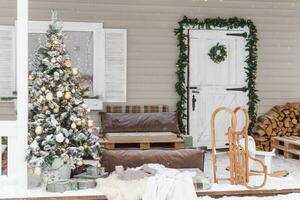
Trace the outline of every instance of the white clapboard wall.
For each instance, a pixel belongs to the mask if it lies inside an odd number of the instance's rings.
[[[14,91],[15,85],[15,80],[14,65],[15,61],[14,44],[15,39],[14,32],[14,27],[12,26],[0,26],[0,95],[1,97],[6,96],[12,96],[12,92]]]
[[[105,102],[126,102],[127,76],[127,29],[105,29]]]

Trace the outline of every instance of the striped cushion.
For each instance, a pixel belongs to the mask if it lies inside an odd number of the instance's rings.
[[[137,105],[107,105],[106,108],[106,112],[109,113],[146,113],[163,112],[169,112],[169,110],[170,110],[168,105],[147,105],[143,106]]]

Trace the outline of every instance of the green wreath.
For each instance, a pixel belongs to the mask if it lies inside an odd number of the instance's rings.
[[[211,48],[208,54],[208,55],[214,63],[218,64],[224,61],[227,57],[227,53],[225,45],[220,45],[218,42],[216,45]]]

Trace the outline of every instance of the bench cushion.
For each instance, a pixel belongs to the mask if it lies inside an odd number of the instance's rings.
[[[178,124],[178,120],[176,112],[162,112],[160,113],[101,113],[101,123],[102,133],[123,132],[172,132],[177,134],[179,133]]]
[[[140,166],[144,164],[151,163],[158,163],[170,168],[198,168],[203,171],[204,169],[204,151],[200,149],[180,149],[176,150],[156,149],[150,149],[148,150],[104,150],[102,153],[102,157],[100,161],[102,166],[105,167],[106,172],[113,172],[116,165],[123,165],[125,169],[129,167],[131,168]]]

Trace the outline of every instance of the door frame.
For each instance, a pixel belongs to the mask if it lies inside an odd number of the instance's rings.
[[[197,18],[189,18],[184,16],[182,20],[178,22],[179,25],[174,31],[178,41],[179,55],[176,65],[178,70],[176,72],[178,80],[175,85],[175,88],[179,98],[176,105],[177,109],[176,110],[178,115],[179,121],[179,127],[181,132],[187,134],[187,118],[188,111],[187,107],[188,103],[188,98],[187,94],[189,89],[187,83],[188,72],[187,72],[189,65],[189,57],[188,53],[189,49],[189,29],[206,29],[210,30],[217,29],[231,30],[240,29],[248,29],[248,34],[244,35],[246,39],[246,50],[249,52],[245,67],[247,72],[247,88],[249,100],[248,105],[248,111],[250,116],[251,122],[249,128],[249,133],[252,134],[252,130],[256,122],[257,114],[257,103],[259,102],[259,98],[257,94],[256,85],[257,59],[257,44],[258,40],[257,35],[257,30],[255,25],[250,19],[246,19],[234,17],[225,19],[226,18],[208,18],[201,20]]]
[[[188,135],[190,135],[189,129],[190,127],[190,89],[191,91],[190,84],[190,59],[190,32],[194,30],[205,30],[203,31],[207,30],[212,31],[210,30],[221,31],[236,31],[240,32],[240,31],[244,32],[248,34],[247,32],[248,30],[244,28],[230,29],[229,30],[224,28],[214,28],[212,29],[188,29],[188,44],[188,64],[186,69],[187,73],[187,120],[186,127]]]

